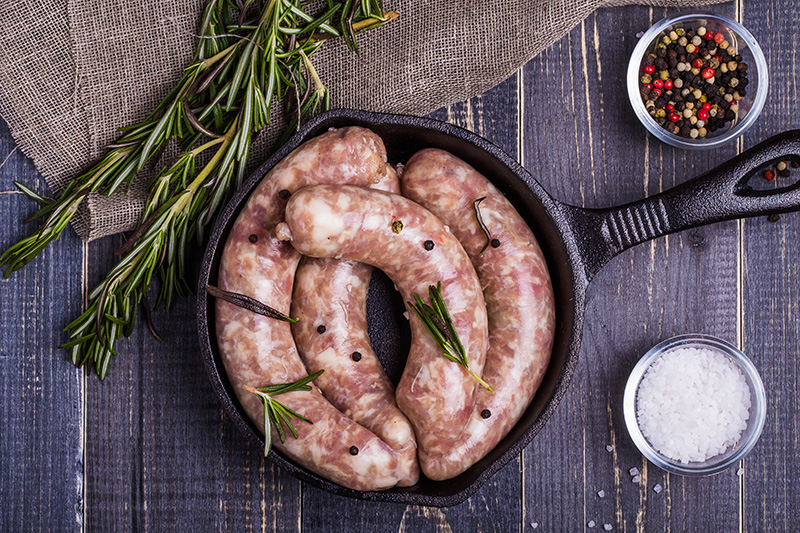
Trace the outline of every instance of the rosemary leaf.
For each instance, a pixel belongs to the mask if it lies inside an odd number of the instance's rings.
[[[463,366],[466,371],[482,386],[493,394],[493,388],[487,383],[470,368],[466,352],[456,331],[441,293],[441,281],[435,286],[429,285],[429,297],[431,305],[426,304],[417,293],[411,294],[416,303],[408,302],[417,316],[443,351],[442,355],[448,359]]]
[[[265,442],[264,455],[267,456],[272,446],[272,426],[277,431],[281,442],[285,442],[286,435],[284,425],[290,431],[294,438],[298,438],[298,434],[292,423],[292,418],[313,424],[310,419],[277,401],[274,397],[288,392],[301,391],[311,391],[312,387],[307,384],[324,374],[324,369],[292,383],[271,385],[259,388],[243,385],[244,389],[258,396],[263,405],[264,413],[264,426]]]
[[[214,297],[263,316],[291,323],[296,323],[299,319],[292,318],[257,300],[242,294],[223,290],[211,285],[206,285],[206,292]]]

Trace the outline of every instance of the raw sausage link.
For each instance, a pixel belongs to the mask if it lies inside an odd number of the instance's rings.
[[[408,420],[398,408],[395,398],[395,389],[371,347],[367,331],[366,298],[373,267],[352,261],[303,257],[296,272],[291,315],[300,320],[291,326],[297,347],[309,373],[326,370],[315,382],[329,401],[347,416],[367,428],[396,450],[412,477],[397,484],[402,486],[416,483],[419,472],[416,442],[413,430]]]
[[[276,229],[279,238],[289,239],[298,251],[308,256],[346,258],[366,263],[380,268],[392,279],[406,301],[412,301],[412,293],[417,293],[427,300],[428,286],[442,282],[442,293],[469,359],[471,367],[479,376],[483,368],[487,343],[487,321],[485,304],[476,273],[461,245],[439,219],[417,204],[398,195],[351,186],[320,185],[301,190],[288,201],[285,222]],[[397,403],[410,420],[416,432],[421,469],[427,474],[427,465],[438,460],[457,444],[473,410],[476,383],[461,366],[442,356],[442,351],[416,316],[411,312],[412,343],[402,378],[397,388]]]
[[[549,274],[543,254],[529,227],[507,199],[484,177],[466,163],[445,151],[425,148],[408,161],[401,175],[401,188],[404,195],[428,208],[452,229],[473,261],[484,290],[489,320],[489,348],[483,377],[494,389],[494,395],[480,389],[469,422],[462,440],[426,468],[426,474],[434,479],[447,479],[460,474],[491,451],[517,422],[529,405],[542,380],[551,355],[555,324],[554,298]],[[481,257],[480,252],[487,240],[477,221],[472,203],[481,196],[486,198],[479,204],[481,217],[499,246],[489,246]]]
[[[268,173],[253,193],[232,228],[222,256],[218,279],[219,288],[244,294],[267,304],[284,313],[289,313],[294,275],[300,256],[289,244],[277,240],[274,235],[275,226],[283,217],[287,196],[308,185],[320,183],[349,183],[391,189],[395,175],[387,163],[385,149],[380,138],[368,130],[354,127],[329,131],[297,148]],[[335,482],[356,490],[388,489],[400,482],[408,484],[415,476],[407,461],[400,461],[401,455],[370,431],[348,418],[328,402],[316,388],[310,392],[286,393],[279,398],[282,403],[311,419],[315,423],[295,422],[299,438],[288,437],[285,443],[280,443],[275,432],[273,440],[275,446],[296,462]],[[246,412],[263,432],[263,409],[257,397],[243,389],[243,385],[258,387],[270,384],[293,382],[309,374],[297,353],[289,324],[260,316],[219,300],[216,304],[216,323],[219,348],[231,384]],[[351,454],[352,445],[359,449],[356,455]]]

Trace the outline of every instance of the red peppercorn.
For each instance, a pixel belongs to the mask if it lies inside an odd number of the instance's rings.
[[[718,32],[714,35],[714,40],[717,44],[721,44],[725,39],[724,35],[722,33]]]
[[[705,111],[709,111],[712,107],[713,106],[709,103],[707,102],[703,103],[703,104],[701,109]]]
[[[653,88],[652,92],[651,90],[651,95],[653,92],[656,96],[656,98],[660,97],[662,93],[662,91],[661,90],[657,88]]]
[[[701,107],[701,109],[697,111],[697,118],[704,121],[708,120],[709,116],[709,115],[708,111],[704,110]]]
[[[672,89],[674,85],[672,80],[668,79],[664,81],[664,89],[669,90],[671,90]]]
[[[653,74],[655,71],[655,67],[652,65],[646,65],[644,68],[644,72],[647,74]]]
[[[706,40],[711,40],[715,37],[714,36],[713,32],[708,31],[704,34],[703,38]]]
[[[664,85],[663,81],[661,79],[657,79],[652,82],[652,86],[657,89],[661,89]]]
[[[721,55],[717,54],[714,55],[714,56],[718,61],[722,62],[722,58],[723,59]]]
[[[672,122],[676,122],[680,119],[680,115],[676,112],[672,111],[668,116],[668,119]]]
[[[652,90],[652,84],[650,83],[646,83],[648,84],[643,84],[643,88],[646,88],[648,92],[651,90]]]
[[[774,170],[770,169],[769,169],[764,172],[764,178],[768,180],[769,181],[774,181],[776,177],[776,174]]]
[[[670,111],[674,110],[674,105],[670,103],[668,103],[665,107],[665,109]]]
[[[702,70],[701,75],[704,79],[709,79],[715,76],[715,72],[713,68],[708,67]]]
[[[695,68],[701,68],[704,66],[704,62],[702,58],[695,58],[692,62],[692,67]]]

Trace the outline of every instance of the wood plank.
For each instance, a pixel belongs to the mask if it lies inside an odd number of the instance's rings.
[[[344,523],[351,531],[393,531],[413,533],[453,531],[516,531],[520,525],[521,507],[520,463],[516,459],[500,471],[475,495],[459,505],[443,510],[422,507],[355,501],[331,495],[313,487],[305,486],[303,493],[303,532],[328,532],[342,529]],[[516,79],[513,77],[480,97],[441,109],[431,114],[432,118],[450,122],[474,131],[490,140],[512,155],[517,153],[516,92]]]
[[[168,315],[158,311],[154,319],[166,341],[162,344],[157,342],[142,323],[137,327],[129,342],[120,342],[120,354],[112,363],[108,378],[102,383],[93,375],[87,382],[87,529],[94,531],[297,531],[300,511],[300,483],[264,460],[262,449],[249,444],[224,415],[209,384],[199,356],[192,299],[182,299]],[[95,284],[111,265],[112,252],[119,244],[119,236],[90,244],[90,280]]]
[[[743,349],[759,370],[767,392],[767,419],[761,439],[744,463],[743,487],[745,508],[744,527],[752,531],[796,531],[800,522],[797,485],[800,481],[800,466],[797,461],[800,402],[798,355],[800,351],[800,323],[798,316],[800,245],[800,214],[782,215],[778,222],[770,222],[764,217],[746,220],[743,224],[744,275],[743,280]],[[750,146],[781,131],[800,128],[800,81],[794,59],[800,52],[800,7],[796,2],[772,3],[746,2],[743,11],[743,23],[754,35],[764,51],[770,70],[768,99],[761,117],[744,137],[744,146]],[[789,180],[778,178],[781,186],[796,182],[800,175],[796,169]]]
[[[79,309],[81,298],[81,241],[69,229],[55,245],[50,246],[38,259],[0,284],[0,314],[3,326],[0,330],[0,446],[4,454],[0,464],[0,531],[80,531],[83,524],[83,467],[82,410],[83,378],[81,373],[67,362],[57,345],[65,340],[61,331],[70,315]],[[36,223],[23,224],[22,220],[36,210],[35,203],[16,191],[12,181],[19,180],[42,194],[49,194],[48,189],[29,159],[16,149],[5,122],[0,119],[0,209],[5,215],[0,231],[0,246],[3,250],[36,228]]]
[[[677,334],[699,332],[736,341],[736,304],[737,224],[733,222],[706,227],[653,241],[623,253],[602,270],[589,288],[580,360],[567,395],[545,428],[524,453],[525,525],[535,522],[547,529],[578,531],[594,519],[597,529],[609,523],[615,531],[650,530],[733,530],[738,527],[739,491],[737,476],[730,473],[701,480],[671,476],[650,465],[636,449],[625,430],[621,399],[626,377],[640,356],[656,342]],[[673,149],[646,135],[629,106],[624,82],[628,59],[636,43],[635,35],[672,11],[640,7],[600,9],[523,69],[525,112],[523,134],[524,164],[558,200],[588,207],[607,207],[655,194],[713,167],[735,153],[735,147],[700,153]],[[635,467],[641,472],[641,483],[634,484],[628,470]],[[732,15],[733,6],[721,5],[708,9]],[[656,482],[665,488],[659,495],[652,490]]]

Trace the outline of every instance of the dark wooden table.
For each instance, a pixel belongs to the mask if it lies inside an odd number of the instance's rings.
[[[259,448],[248,444],[227,420],[211,391],[198,355],[192,303],[186,299],[169,315],[155,318],[168,339],[160,345],[141,327],[124,343],[105,383],[74,369],[56,346],[65,340],[61,330],[80,309],[86,294],[111,264],[118,237],[84,244],[70,231],[33,264],[0,284],[0,453],[0,531],[408,531],[576,531],[610,524],[614,531],[758,531],[797,530],[800,525],[798,446],[798,399],[800,215],[790,214],[773,223],[763,218],[717,224],[658,239],[625,252],[610,263],[590,286],[580,362],[567,395],[536,440],[469,500],[453,508],[442,509],[359,502],[334,496],[302,483],[265,461]],[[672,11],[642,7],[601,9],[502,84],[482,96],[436,111],[432,116],[477,131],[520,160],[557,199],[588,207],[604,207],[650,196],[705,171],[775,133],[800,126],[800,4],[789,0],[716,5],[709,10],[740,19],[762,43],[770,68],[770,94],[762,116],[741,141],[713,151],[693,152],[673,149],[646,135],[630,110],[623,82],[628,60],[639,32]],[[664,338],[688,332],[712,334],[739,345],[754,361],[767,387],[768,414],[763,436],[738,476],[736,468],[709,478],[698,479],[669,475],[647,462],[637,451],[625,430],[621,407],[624,379],[641,354]],[[31,229],[20,222],[34,207],[12,187],[16,178],[43,192],[47,188],[2,124],[0,128],[0,208],[3,214],[0,243],[3,249]],[[628,469],[639,469],[642,482],[633,484]]]

